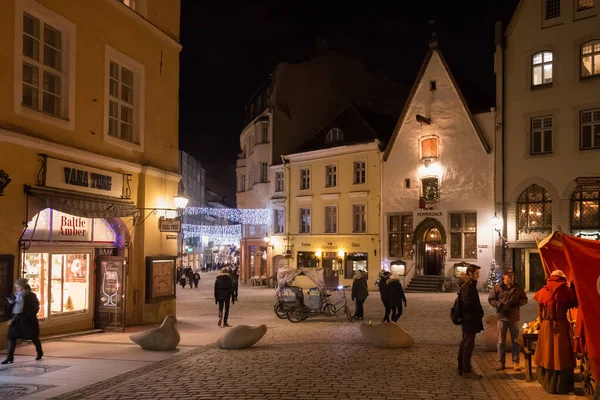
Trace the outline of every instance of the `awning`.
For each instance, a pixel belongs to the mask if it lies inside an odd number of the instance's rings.
[[[81,217],[92,218],[102,218],[106,219],[113,218],[130,217],[138,213],[134,203],[130,200],[80,193],[66,190],[52,189],[41,187],[33,187],[25,184],[24,188],[27,196],[34,198],[41,203],[41,209],[50,208],[65,213]]]

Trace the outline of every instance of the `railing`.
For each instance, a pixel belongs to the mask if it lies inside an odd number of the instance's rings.
[[[406,285],[405,280],[407,276],[408,276],[410,271],[411,271],[414,266],[415,268],[415,263],[412,263],[412,264],[408,269],[405,274],[403,278],[403,286],[405,289]]]

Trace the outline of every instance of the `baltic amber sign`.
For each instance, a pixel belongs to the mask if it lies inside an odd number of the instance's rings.
[[[47,157],[46,162],[46,173],[45,186],[76,191],[121,198],[123,195],[123,175],[121,174],[84,165]]]
[[[92,219],[74,216],[53,210],[52,215],[52,236],[53,240],[62,241],[92,241]]]

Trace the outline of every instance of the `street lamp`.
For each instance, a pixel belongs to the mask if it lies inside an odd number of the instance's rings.
[[[177,195],[179,196],[174,196],[174,200],[176,208],[182,212],[182,211],[187,205],[189,201],[189,199],[181,195]]]

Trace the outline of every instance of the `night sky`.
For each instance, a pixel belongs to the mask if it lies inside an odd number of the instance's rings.
[[[398,80],[411,86],[427,51],[432,29],[431,19],[442,50],[456,78],[470,87],[461,89],[476,93],[479,98],[494,98],[493,58],[495,21],[508,20],[518,0],[463,0],[454,2],[446,0],[379,2],[375,1],[365,2],[262,0],[247,2],[209,2],[201,0],[181,0],[181,38],[182,42],[180,92],[180,148],[193,154],[205,165],[209,174],[228,168],[229,173],[221,176],[222,183],[233,193],[235,182],[234,166],[239,148],[239,136],[243,128],[244,106],[252,95],[269,76],[278,62],[296,62],[306,60],[314,53],[316,40],[321,37],[336,48],[382,67]]]

